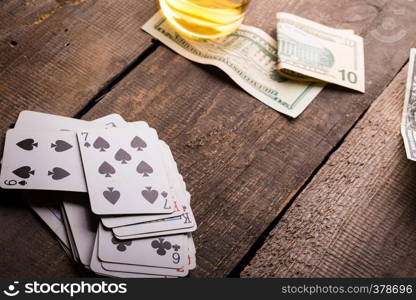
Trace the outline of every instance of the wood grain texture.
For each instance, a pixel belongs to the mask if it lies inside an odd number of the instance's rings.
[[[366,37],[367,69],[367,92],[363,95],[330,85],[297,120],[289,119],[269,108],[245,93],[220,71],[212,67],[195,64],[175,54],[164,47],[160,47],[87,114],[86,118],[91,119],[113,112],[121,113],[127,120],[145,120],[159,132],[161,138],[169,143],[193,198],[192,203],[200,227],[194,235],[196,240],[198,268],[192,272],[192,276],[203,277],[226,277],[256,240],[333,148],[394,77],[408,59],[408,48],[416,42],[416,28],[410,26],[416,9],[412,3],[400,1],[269,1],[253,1],[246,23],[260,27],[271,35],[275,33],[274,15],[276,11],[288,11],[332,26],[352,28]],[[403,7],[410,13],[396,18],[398,26],[407,30],[407,34],[394,43],[387,43],[374,38],[373,30],[378,30],[385,19],[394,16],[397,7]]]
[[[82,109],[91,98],[115,76],[123,70],[151,44],[151,38],[140,30],[141,25],[156,11],[156,2],[152,0],[141,1],[131,0],[114,1],[108,0],[42,0],[36,1],[9,0],[0,2],[0,131],[4,132],[15,120],[20,111],[27,109],[72,116]]]
[[[242,274],[243,277],[416,277],[416,199],[415,195],[416,183],[416,164],[407,160],[400,132],[400,125],[407,72],[407,67],[396,78],[386,91],[375,101],[366,115],[349,135],[344,143],[330,158],[301,195],[296,200],[278,225],[271,233],[263,247]]]
[[[260,27],[275,36],[274,15],[276,11],[288,11],[339,28],[352,28],[366,36],[367,63],[368,93],[362,95],[329,85],[300,118],[291,121],[246,94],[217,69],[192,63],[166,49],[161,47],[114,88],[86,117],[90,119],[117,111],[129,120],[144,119],[159,131],[161,137],[169,142],[193,197],[193,204],[199,224],[199,229],[195,235],[198,249],[198,267],[192,276],[219,277],[226,276],[244,255],[252,244],[282,209],[328,153],[390,81],[407,59],[409,46],[414,44],[416,27],[407,26],[413,22],[414,8],[410,3],[402,1],[311,1],[258,0],[253,2],[246,23]],[[38,232],[44,230],[28,219],[27,212],[4,207],[0,210],[6,217],[0,218],[0,226],[15,226],[13,233],[0,240],[0,248],[5,249],[8,259],[0,262],[0,269],[12,268],[14,276],[75,275],[75,271],[37,263],[38,257],[43,256],[52,261],[61,255],[55,241],[46,241],[54,249],[46,251],[38,246],[37,238],[44,242],[48,234]],[[38,102],[28,105],[28,96],[21,108],[12,106],[7,99],[1,101],[4,124],[14,119],[13,113],[23,108],[63,113],[69,115],[77,111],[71,99],[64,95],[56,104]],[[401,16],[397,21],[400,28],[406,28],[407,34],[395,43],[382,42],[371,33],[389,16],[395,16],[396,8],[404,7],[410,15]],[[56,16],[77,6],[67,6],[42,21],[39,25],[51,23]],[[49,69],[66,63],[67,57],[49,63]],[[90,79],[72,72],[81,87],[89,87],[81,81]],[[111,64],[104,64],[93,71],[93,76],[99,77],[98,70],[109,69]],[[32,267],[28,268],[18,263],[25,254],[25,259]],[[23,253],[18,249],[27,249],[28,245],[33,245],[32,251]],[[18,83],[22,71],[15,74]],[[16,222],[21,216],[23,225]],[[92,5],[89,0],[81,5]],[[48,36],[52,26],[50,30],[45,30],[44,35]],[[20,236],[20,231],[25,231],[24,237]],[[9,195],[15,202],[16,196]],[[83,31],[77,33],[82,37]]]

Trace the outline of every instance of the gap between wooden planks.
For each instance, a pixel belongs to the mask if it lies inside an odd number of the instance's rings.
[[[243,273],[243,277],[416,277],[416,198],[414,192],[416,188],[416,163],[407,160],[400,131],[400,126],[407,73],[407,66],[395,79],[385,92],[374,102],[366,115],[356,126],[343,144],[334,154],[297,199],[278,225],[270,234],[266,242]]]

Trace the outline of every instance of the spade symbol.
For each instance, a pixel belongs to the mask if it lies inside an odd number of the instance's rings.
[[[153,168],[148,164],[144,161],[141,161],[138,165],[136,169],[136,170],[139,174],[143,174],[143,177],[147,177],[150,176],[148,175],[153,173]]]
[[[158,196],[158,191],[156,190],[152,190],[152,187],[146,187],[146,189],[141,192],[143,196],[148,202],[152,204],[157,200]]]
[[[105,177],[111,177],[111,175],[115,174],[116,171],[113,166],[112,166],[108,163],[105,160],[100,166],[98,170],[100,174],[105,174]]]
[[[168,195],[169,194],[165,191],[164,190],[161,194],[165,199]]]
[[[137,147],[137,151],[143,151],[143,149],[147,147],[147,145],[145,141],[139,137],[137,136],[135,136],[131,142],[131,147],[135,148],[136,149]]]
[[[65,141],[61,140],[57,140],[55,143],[51,143],[51,148],[54,148],[56,152],[63,152],[73,147],[71,145]]]
[[[121,161],[122,164],[126,164],[128,163],[126,162],[131,160],[131,157],[129,153],[122,149],[120,149],[116,152],[115,157],[115,158],[117,161]]]
[[[56,167],[51,170],[53,171],[48,171],[48,176],[50,176],[55,180],[59,180],[64,178],[70,175],[70,173],[63,169],[58,167]]]
[[[30,175],[34,175],[35,173],[35,171],[30,169],[32,168],[28,166],[23,166],[13,171],[13,173],[21,178],[22,178],[26,179],[30,177]]]
[[[114,205],[119,199],[120,197],[120,192],[116,190],[115,191],[113,187],[107,187],[108,190],[103,192],[103,196],[112,204]]]
[[[105,152],[110,146],[110,144],[104,139],[102,137],[98,137],[94,142],[93,144],[94,148],[99,149],[100,149],[100,152]]]
[[[25,186],[27,183],[27,181],[23,180],[18,182],[20,185]]]
[[[92,145],[91,144],[87,142],[83,145],[87,148],[88,148]]]
[[[30,138],[21,141],[16,144],[16,145],[25,150],[29,151],[33,150],[34,147],[38,147],[38,143],[34,141],[35,140]]]

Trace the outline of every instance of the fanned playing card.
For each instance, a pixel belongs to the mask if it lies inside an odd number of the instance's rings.
[[[77,247],[76,246],[72,232],[65,212],[61,205],[61,213],[64,225],[69,242],[70,246],[69,248],[70,248],[71,255],[74,261],[78,263],[80,263],[80,259]]]
[[[74,200],[67,200],[63,201],[63,211],[65,214],[73,240],[73,246],[76,247],[80,262],[85,266],[89,266],[94,245],[95,238],[98,227],[98,221],[97,217],[93,215],[89,209],[88,201],[84,199],[78,199]]]
[[[177,277],[184,277],[188,275],[189,271],[196,267],[195,246],[191,235],[187,235],[188,245],[187,251],[188,253],[188,258],[184,268],[175,269],[169,268],[165,268],[150,266],[145,266],[130,264],[126,264],[100,261],[102,268],[108,271],[113,271],[127,273],[132,273],[147,274],[168,276]]]
[[[180,216],[170,217],[158,220],[124,226],[120,227],[112,228],[112,230],[117,237],[130,238],[127,236],[134,236],[135,238],[155,236],[159,235],[164,234],[165,231],[173,232],[176,230],[181,230],[181,233],[193,232],[197,228],[194,216],[192,210],[189,205],[184,202],[182,211],[184,212]]]
[[[123,226],[142,223],[180,216],[184,214],[184,207],[190,207],[189,199],[183,179],[178,170],[172,154],[168,145],[164,142],[159,140],[161,154],[170,187],[170,191],[173,198],[173,203],[174,211],[168,215],[164,214],[141,215],[129,216],[120,216],[116,217],[112,216],[103,216],[101,219],[104,226],[108,228],[120,227]]]
[[[150,130],[139,130],[135,128],[125,127],[126,128],[94,129],[77,133],[92,210],[96,214],[100,215],[170,213],[174,211],[173,198],[170,194],[169,183],[160,154],[159,141]]]
[[[98,256],[101,261],[108,262],[136,265],[178,269],[179,268],[184,268],[187,263],[188,245],[187,235],[181,235],[161,236],[153,238],[122,241],[115,238],[112,234],[110,230],[106,230],[103,226],[99,226],[98,237]]]
[[[60,131],[49,131],[35,132],[27,130],[11,129],[7,131],[2,167],[0,177],[0,185],[2,188],[17,189],[30,189],[53,190],[83,192],[87,191],[77,143],[76,135],[72,132]]]
[[[143,274],[128,272],[116,271],[112,271],[104,269],[101,262],[98,257],[98,233],[95,240],[95,242],[94,247],[90,263],[90,267],[92,271],[99,275],[114,277],[125,278],[166,278],[167,276],[156,275],[148,274]]]
[[[168,177],[174,184],[173,188],[175,192],[176,198],[181,207],[181,214],[177,216],[170,216],[146,222],[113,228],[113,232],[119,239],[140,238],[149,237],[166,234],[186,233],[195,231],[197,228],[196,222],[190,205],[190,194],[187,192],[185,184],[178,170],[168,145],[164,142],[160,141],[161,152],[164,162],[166,170],[168,170]]]
[[[45,199],[28,199],[28,203],[36,214],[44,221],[55,234],[58,238],[61,243],[65,246],[65,250],[69,249],[70,245],[69,246],[69,241],[66,233],[60,208],[61,208],[61,201],[53,199],[51,199],[55,201],[49,201]]]

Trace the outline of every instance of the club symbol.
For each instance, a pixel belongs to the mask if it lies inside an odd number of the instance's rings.
[[[121,161],[121,164],[126,164],[128,163],[126,162],[131,160],[131,157],[129,153],[128,153],[124,150],[120,148],[116,153],[115,155],[115,159],[118,161]]]
[[[133,245],[131,240],[123,241],[117,240],[114,236],[111,241],[115,245],[117,245],[117,247],[116,247],[118,251],[123,252],[127,250],[127,246]]]
[[[56,143],[51,143],[51,148],[55,148],[53,149],[57,152],[63,152],[73,147],[71,145],[65,141],[61,140],[58,140],[54,142]]]
[[[144,151],[142,150],[148,146],[144,140],[137,136],[135,136],[131,142],[131,147],[135,149],[137,149],[137,151]]]
[[[178,245],[176,244],[171,247],[175,250],[173,251],[176,251],[177,253],[177,250],[178,252],[181,247]]]
[[[30,138],[21,141],[16,144],[16,145],[25,150],[30,151],[34,149],[34,147],[38,147],[38,143],[34,141],[35,140]]]
[[[110,144],[104,139],[102,137],[98,137],[94,142],[93,144],[94,148],[99,149],[101,153],[106,151],[106,149],[110,148]]]
[[[50,177],[55,180],[59,180],[64,178],[72,174],[63,169],[58,167],[56,167],[51,170],[53,171],[48,171],[48,176],[52,176]]]
[[[152,204],[157,200],[158,196],[158,192],[157,190],[153,190],[152,187],[146,187],[146,189],[141,192],[143,197],[150,203]]]
[[[148,177],[150,173],[151,175],[153,172],[153,168],[148,164],[144,161],[141,161],[138,165],[136,169],[137,173],[142,174],[143,174],[143,177]]]
[[[28,178],[32,175],[35,175],[35,170],[32,170],[31,167],[27,166],[23,166],[13,171],[14,174],[21,178],[27,179]]]
[[[163,238],[159,238],[159,239],[152,241],[151,246],[155,249],[157,249],[157,251],[156,251],[158,255],[163,256],[166,254],[166,250],[170,250],[171,248],[172,247],[170,242],[169,241],[165,241]]]
[[[100,174],[105,174],[105,177],[110,177],[116,173],[116,171],[113,166],[112,166],[108,163],[105,160],[100,166],[98,170]]]
[[[108,190],[103,192],[103,195],[110,203],[114,205],[119,200],[120,196],[121,195],[119,191],[116,190],[115,191],[113,187],[107,187]]]

